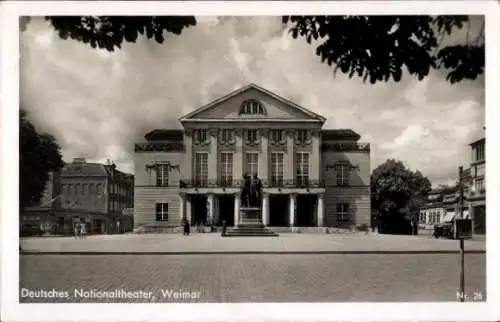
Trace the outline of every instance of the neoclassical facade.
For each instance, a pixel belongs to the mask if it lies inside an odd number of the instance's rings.
[[[175,227],[185,218],[193,224],[201,223],[226,224],[236,226],[240,220],[241,197],[240,193],[244,174],[257,175],[263,182],[262,219],[264,225],[277,230],[295,227],[306,227],[313,228],[370,226],[370,144],[359,142],[360,136],[352,130],[323,130],[324,118],[253,83],[218,99],[180,118],[181,130],[165,129],[153,130],[145,136],[145,142],[135,143],[135,163],[134,226]]]

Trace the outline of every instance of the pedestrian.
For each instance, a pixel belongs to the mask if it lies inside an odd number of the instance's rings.
[[[86,238],[86,230],[85,223],[80,223],[80,230],[81,238],[84,239]]]
[[[74,235],[75,239],[78,239],[79,235],[79,230],[78,223],[74,223],[73,226]]]
[[[185,235],[189,236],[190,232],[190,225],[188,220],[186,218],[184,221],[184,235]]]
[[[222,236],[225,236],[226,235],[226,231],[227,227],[226,220],[223,220],[222,227]]]

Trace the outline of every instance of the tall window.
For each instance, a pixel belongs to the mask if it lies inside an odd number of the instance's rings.
[[[348,186],[349,184],[350,169],[350,165],[346,163],[340,162],[335,165],[336,178],[336,182],[337,186]]]
[[[253,176],[258,174],[258,153],[246,153],[246,167],[245,172],[251,176],[253,177]]]
[[[169,163],[165,161],[163,162],[157,162],[156,165],[156,186],[168,186],[169,170]]]
[[[206,142],[207,140],[207,130],[205,129],[195,129],[193,132],[193,139],[195,143],[199,143]]]
[[[220,156],[220,162],[221,184],[223,185],[227,185],[232,183],[233,175],[233,153],[221,153]]]
[[[254,129],[251,129],[246,131],[246,139],[247,143],[256,143],[258,139],[258,130]]]
[[[302,152],[298,152],[296,155],[296,176],[297,184],[300,185],[307,185],[309,181],[309,153]]]
[[[483,144],[478,144],[476,147],[476,161],[483,161],[485,158],[485,145]]]
[[[274,144],[284,141],[285,137],[284,130],[278,130],[274,129],[270,131],[270,137],[271,143],[275,143]]]
[[[168,221],[168,203],[156,203],[156,221]]]
[[[206,185],[208,180],[208,153],[196,153],[195,156],[195,180],[196,184],[201,185]]]
[[[343,203],[337,203],[336,209],[337,211],[337,220],[340,221],[347,221],[349,218],[349,204],[347,203],[341,202]]]
[[[479,178],[481,179],[476,179],[475,182],[475,188],[477,193],[481,193],[481,192],[484,188],[484,178]]]
[[[273,184],[277,185],[281,185],[283,182],[284,171],[283,167],[284,159],[284,155],[283,153],[279,153],[273,152],[275,153],[271,153],[271,180]]]

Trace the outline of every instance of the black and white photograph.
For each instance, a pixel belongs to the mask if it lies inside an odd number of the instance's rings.
[[[169,11],[169,4],[162,5],[157,14],[123,14],[112,2],[103,14],[96,10],[19,14],[18,105],[1,108],[15,111],[19,153],[13,149],[15,167],[2,169],[3,187],[16,187],[17,181],[5,182],[7,170],[19,183],[18,200],[11,201],[11,213],[2,212],[3,232],[10,231],[9,243],[19,255],[17,290],[2,290],[2,297],[26,307],[36,304],[117,304],[370,303],[430,303],[476,305],[489,303],[491,274],[487,274],[486,235],[497,210],[486,205],[499,183],[486,176],[491,132],[486,103],[499,105],[486,96],[486,77],[499,71],[485,67],[488,18],[484,9],[497,7],[485,0],[480,9],[433,12],[408,12],[395,5],[387,13],[365,14],[362,10],[287,12],[283,2],[275,14]]]

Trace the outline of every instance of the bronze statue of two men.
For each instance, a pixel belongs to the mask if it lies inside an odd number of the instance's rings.
[[[253,179],[250,175],[246,174],[243,176],[244,180],[241,196],[242,196],[242,207],[261,207],[261,195],[262,185],[261,180],[257,177],[257,173],[253,175]]]

